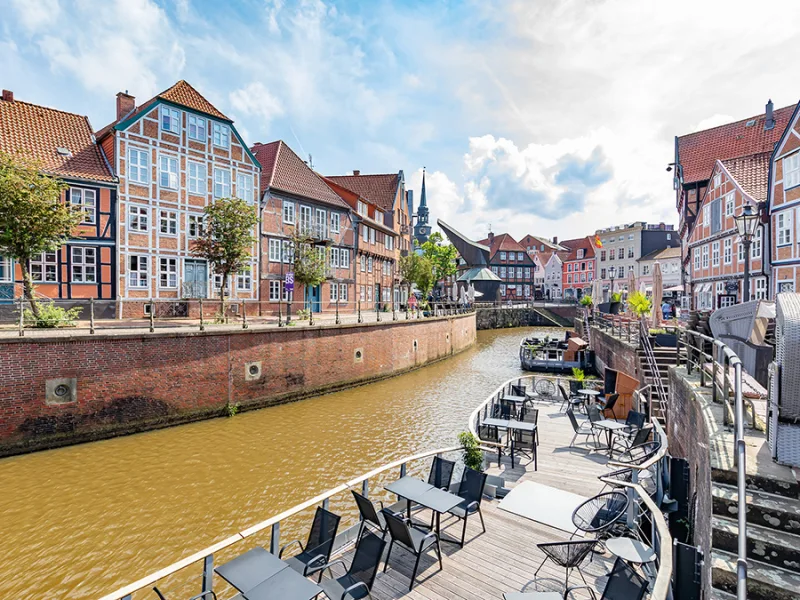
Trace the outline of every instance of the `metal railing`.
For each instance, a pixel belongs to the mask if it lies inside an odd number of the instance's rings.
[[[327,509],[330,498],[354,489],[368,497],[370,480],[385,472],[399,467],[400,477],[405,477],[408,463],[447,453],[461,451],[460,445],[428,451],[398,459],[344,482],[279,514],[255,524],[136,581],[103,596],[100,600],[131,600],[133,594],[150,586],[193,565],[202,563],[202,592],[211,591],[213,583],[214,555],[263,531],[270,530],[270,553],[278,555],[280,546],[280,523],[311,507],[320,506]]]
[[[649,333],[649,327],[645,317],[641,317],[639,325],[639,344],[643,351],[649,368],[651,372],[652,385],[656,395],[658,406],[659,417],[667,421],[668,415],[667,395],[665,386],[660,373],[659,365],[656,359]],[[650,409],[654,408],[651,402]]]
[[[684,329],[679,329],[679,346],[683,345],[685,349],[687,375],[691,375],[695,370],[699,371],[701,387],[711,386],[713,402],[722,402],[724,406],[723,417],[725,425],[730,425],[729,411],[734,417],[734,463],[737,469],[737,508],[738,528],[737,551],[737,600],[745,600],[747,596],[746,584],[747,574],[747,516],[746,493],[746,449],[744,437],[745,401],[749,402],[752,413],[752,426],[755,427],[756,413],[752,400],[743,397],[743,366],[741,361],[732,349],[720,341],[695,331]],[[730,375],[731,367],[734,373],[732,382]],[[731,407],[731,391],[733,395],[733,404]],[[709,367],[711,372],[709,381]]]
[[[637,319],[628,315],[616,315],[602,312],[595,310],[593,313],[593,324],[601,330],[605,332],[609,333],[613,336],[625,341],[631,345],[638,346],[639,340],[639,325]]]

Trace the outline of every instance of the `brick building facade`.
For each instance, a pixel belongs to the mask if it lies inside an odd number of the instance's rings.
[[[489,265],[493,273],[499,277],[503,282],[500,287],[501,300],[507,301],[534,299],[535,271],[536,265],[524,247],[513,239],[509,234],[494,234],[490,232],[487,238],[478,242],[490,248],[490,256]]]
[[[137,107],[133,95],[117,93],[117,119],[97,133],[97,139],[119,180],[118,211],[119,235],[118,250],[119,270],[117,287],[124,316],[142,316],[149,299],[185,300],[211,297],[219,294],[220,280],[207,263],[192,254],[193,241],[203,229],[203,208],[217,199],[236,196],[255,206],[260,166],[234,127],[232,121],[213,106],[184,80]],[[258,292],[254,274],[258,273],[258,247],[254,244],[250,266],[236,275],[228,287],[231,299],[256,300]]]
[[[562,273],[562,298],[578,300],[585,295],[591,295],[591,290],[596,273],[596,258],[593,237],[588,237],[562,241],[562,245],[569,248],[569,252],[563,260]]]

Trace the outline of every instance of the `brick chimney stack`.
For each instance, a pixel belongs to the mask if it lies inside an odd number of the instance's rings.
[[[487,236],[488,238],[489,245],[490,247],[493,242],[494,236],[493,232],[490,231]]]
[[[552,243],[555,245],[559,244],[558,243],[558,239],[555,235],[552,240]]]
[[[116,117],[118,121],[129,115],[135,108],[135,96],[130,95],[126,92],[119,92],[116,97],[117,98],[116,105]]]
[[[360,174],[360,170],[353,170],[353,175],[355,176],[359,176]]]
[[[12,102],[14,101],[14,96],[13,91],[3,89],[2,92],[2,99],[3,101]]]

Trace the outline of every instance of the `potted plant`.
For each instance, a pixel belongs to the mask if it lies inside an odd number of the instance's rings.
[[[570,390],[572,394],[577,394],[579,390],[584,389],[584,383],[586,379],[585,373],[583,369],[572,367],[572,378],[569,382],[570,386]]]
[[[652,302],[646,295],[639,291],[635,291],[629,295],[627,303],[629,308],[633,314],[640,318],[650,314],[652,307]]]
[[[664,347],[677,347],[677,333],[674,331],[670,332],[664,328],[650,328],[649,333],[653,345]]]
[[[463,450],[462,458],[465,466],[478,471],[483,471],[483,453],[480,448],[480,440],[474,434],[465,431],[459,434],[458,438]]]
[[[611,296],[609,304],[609,314],[619,314],[622,307],[622,292],[614,292]]]

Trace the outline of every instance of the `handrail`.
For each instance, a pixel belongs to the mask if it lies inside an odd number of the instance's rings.
[[[191,565],[198,562],[211,555],[270,527],[274,526],[282,521],[311,507],[317,505],[338,494],[344,492],[376,475],[413,461],[444,453],[461,450],[461,446],[453,446],[424,452],[401,458],[386,464],[338,485],[277,515],[255,524],[186,557],[174,563],[104,596],[99,600],[117,600],[128,597],[135,592],[147,587],[168,576],[178,572]]]
[[[642,317],[639,324],[640,330],[640,344],[645,354],[648,365],[652,373],[652,377],[655,383],[655,387],[658,397],[658,405],[661,417],[666,420],[667,418],[667,400],[666,389],[663,383],[652,345],[649,336],[649,329],[646,320]],[[652,406],[648,407],[652,410]]]

